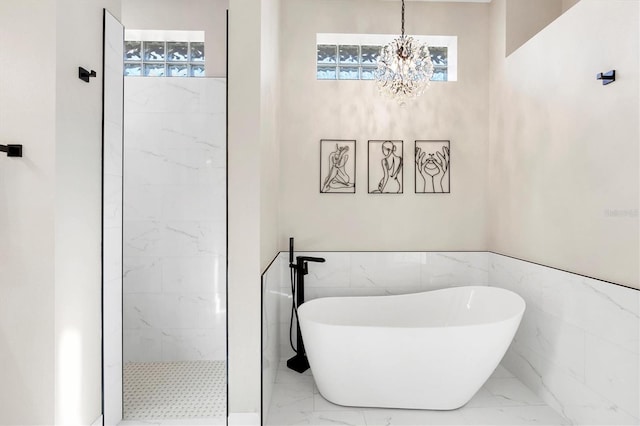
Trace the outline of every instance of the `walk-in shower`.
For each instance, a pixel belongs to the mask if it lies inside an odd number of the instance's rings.
[[[116,425],[122,420],[136,423],[225,424],[227,408],[226,323],[226,66],[225,59],[227,0],[203,0],[186,11],[179,1],[158,4],[155,0],[127,0],[122,3],[122,24],[107,13],[105,32],[105,148],[103,157],[104,183],[104,290],[103,294],[104,330],[104,425]]]
[[[123,418],[128,420],[206,418],[224,418],[226,414],[226,228],[225,79],[211,78],[125,77],[124,186],[123,373]]]

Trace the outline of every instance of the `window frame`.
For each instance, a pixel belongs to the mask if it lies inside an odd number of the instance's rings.
[[[206,77],[206,62],[204,38],[204,31],[166,31],[144,30],[125,30],[125,44],[131,42],[140,43],[140,59],[132,60],[127,59],[126,55],[128,51],[125,46],[123,60],[123,73],[125,77],[171,77],[194,78]],[[187,51],[188,57],[186,61],[169,60],[168,55],[168,44],[176,42],[187,43]],[[163,59],[151,60],[145,60],[145,43],[162,43],[164,47]],[[193,60],[191,56],[192,45],[197,43],[202,45],[202,60]],[[170,68],[176,65],[184,65],[187,69],[187,75],[183,76],[177,75],[171,75]],[[152,65],[159,66],[163,71],[162,75],[147,75],[144,67]],[[140,75],[130,75],[126,73],[127,65],[140,66]],[[194,75],[194,69],[201,68],[202,70],[200,75]]]
[[[359,34],[337,33],[316,33],[316,80],[328,80],[333,81],[340,80],[344,81],[351,80],[372,80],[370,79],[362,79],[362,68],[375,68],[375,65],[371,65],[363,66],[361,62],[361,52],[362,46],[383,46],[389,43],[399,35],[381,34]],[[457,81],[458,77],[458,61],[457,36],[409,35],[419,41],[435,48],[443,47],[447,47],[447,64],[446,68],[439,66],[434,66],[434,69],[446,69],[447,76],[447,80],[432,80],[432,82],[450,82]],[[357,65],[353,63],[353,66],[358,66],[359,79],[340,79],[340,57],[339,46],[351,46],[353,45],[359,46],[359,60]],[[336,62],[324,64],[318,61],[318,46],[323,45],[336,45]],[[334,67],[336,71],[336,78],[318,78],[319,67]]]

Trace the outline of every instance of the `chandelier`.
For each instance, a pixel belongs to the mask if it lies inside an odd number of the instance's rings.
[[[410,36],[405,36],[404,22],[405,2],[402,0],[402,29],[401,36],[382,48],[378,60],[377,70],[375,75],[379,91],[384,95],[396,100],[399,104],[404,105],[406,100],[413,99],[421,95],[428,86],[433,73],[433,65],[427,45],[419,42]]]

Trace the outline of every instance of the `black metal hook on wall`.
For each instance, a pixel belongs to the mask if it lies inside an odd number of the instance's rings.
[[[603,73],[599,73],[597,74],[597,78],[598,80],[602,80],[602,85],[607,85],[615,81],[616,74],[616,70],[610,70],[610,71]]]
[[[22,157],[22,145],[18,144],[12,144],[8,145],[0,145],[0,152],[6,152],[8,157]]]
[[[79,67],[79,78],[86,82],[90,82],[90,77],[96,77],[96,71],[94,70],[89,71],[83,68],[84,67]]]

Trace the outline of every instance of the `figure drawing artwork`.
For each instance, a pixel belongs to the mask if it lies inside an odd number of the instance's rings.
[[[368,147],[368,193],[391,194],[403,194],[403,172],[404,168],[403,151],[403,140],[369,140]]]
[[[450,193],[450,141],[436,140],[415,140],[415,163],[416,167],[415,178],[415,193]]]
[[[355,193],[355,172],[356,140],[342,140],[322,139],[320,142],[320,193]]]

